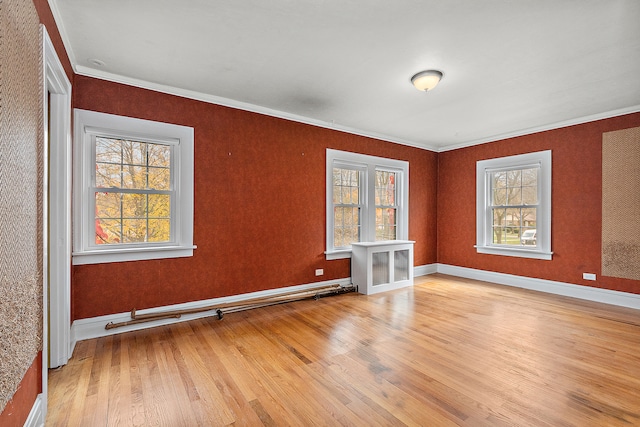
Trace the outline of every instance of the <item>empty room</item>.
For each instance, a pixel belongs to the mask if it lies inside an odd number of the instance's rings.
[[[505,1],[193,1],[1,0],[0,5],[0,426],[625,426],[640,425],[640,23],[640,3],[634,0],[513,2]]]

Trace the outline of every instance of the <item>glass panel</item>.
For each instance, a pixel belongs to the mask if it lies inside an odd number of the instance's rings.
[[[101,244],[115,244],[121,242],[121,224],[120,220],[102,219],[96,218],[95,223],[95,243],[100,245]]]
[[[396,206],[396,189],[395,185],[396,177],[396,173],[385,171],[375,171],[375,206]]]
[[[160,190],[170,190],[171,180],[170,169],[166,168],[149,168],[147,188],[151,189]]]
[[[372,255],[372,284],[373,286],[382,284],[386,284],[390,282],[389,273],[390,273],[389,258],[389,252],[373,252]]]
[[[351,189],[348,187],[341,187],[341,199],[340,203],[345,204],[351,204],[353,203],[351,197]]]
[[[522,227],[525,228],[536,228],[537,208],[523,208],[521,213],[522,217]]]
[[[538,203],[537,198],[537,187],[533,186],[522,187],[522,193],[523,199],[522,204],[527,205],[534,205]]]
[[[109,193],[95,192],[95,210],[96,218],[121,218],[121,206],[120,193]]]
[[[147,241],[147,223],[146,219],[123,219],[122,224],[122,243],[138,243]]]
[[[166,195],[150,194],[148,197],[148,214],[149,218],[170,218],[170,196]]]
[[[493,229],[493,243],[496,244],[503,244],[506,240],[506,227],[494,226]]]
[[[121,185],[121,168],[120,164],[102,163],[96,163],[96,187],[108,188],[112,188],[114,187],[119,188]]]
[[[395,208],[376,208],[376,241],[395,240],[396,238],[396,217],[397,217]]]
[[[506,205],[507,201],[507,189],[503,188],[501,189],[494,189],[493,192],[493,205],[496,206],[501,206]]]
[[[502,171],[497,172],[491,173],[492,184],[492,188],[506,188],[507,186],[506,181],[507,183],[507,176],[506,172]]]
[[[148,165],[157,167],[166,168],[170,168],[171,150],[171,146],[159,144],[153,144],[149,143],[148,146]]]
[[[147,214],[147,196],[144,194],[135,193],[131,194],[124,193],[126,194],[122,194],[122,214],[124,218],[145,218]]]
[[[169,190],[171,178],[170,171],[172,146],[143,142],[97,137],[95,145],[96,153],[96,187],[113,187],[135,189],[156,189]]]
[[[506,176],[507,186],[510,187],[514,187],[519,188],[521,185],[521,172],[522,171],[518,170],[507,171],[507,178]]]
[[[507,205],[521,205],[522,203],[522,190],[519,186],[515,188],[509,188],[508,190],[508,194]]]
[[[122,172],[122,181],[121,188],[136,189],[144,189],[148,188],[147,183],[147,168],[143,166],[124,165]]]
[[[400,250],[394,252],[394,281],[409,280],[409,250]]]
[[[170,219],[150,219],[148,223],[149,225],[149,229],[148,242],[159,242],[170,241]]]
[[[96,140],[96,162],[112,163],[117,164],[121,164],[121,145],[120,140],[97,137]]]
[[[493,225],[496,226],[503,226],[505,225],[506,217],[506,209],[493,209]]]
[[[359,215],[360,207],[334,207],[334,248],[350,247],[351,243],[359,241],[359,232],[360,226]]]

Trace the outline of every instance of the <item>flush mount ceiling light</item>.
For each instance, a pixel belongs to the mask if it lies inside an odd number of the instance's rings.
[[[435,70],[428,70],[417,73],[411,79],[412,84],[419,90],[426,92],[433,89],[439,82],[443,78],[443,73],[439,71]]]

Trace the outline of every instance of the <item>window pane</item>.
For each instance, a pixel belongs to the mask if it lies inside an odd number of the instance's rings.
[[[499,227],[494,226],[493,229],[493,243],[496,244],[503,244],[506,240],[506,228],[497,226]]]
[[[171,147],[167,145],[157,144],[153,144],[149,143],[148,146],[148,165],[151,166],[166,168],[170,168]]]
[[[116,244],[121,242],[121,224],[120,220],[102,219],[96,218],[95,223],[95,244]]]
[[[529,205],[534,205],[538,203],[537,196],[537,187],[535,186],[526,186],[522,188],[523,200],[522,204]]]
[[[333,204],[359,204],[359,172],[356,170],[333,168]]]
[[[504,187],[500,189],[494,189],[493,194],[493,205],[496,206],[502,206],[506,205],[507,201],[507,191]]]
[[[122,224],[122,243],[141,243],[147,241],[147,223],[146,219],[123,219]]]
[[[396,209],[392,208],[376,208],[376,241],[392,240],[396,240]]]
[[[508,188],[509,187],[516,187],[516,188],[521,186],[521,170],[512,170],[507,172],[506,180]]]
[[[491,174],[492,184],[492,188],[506,188],[507,186],[507,176],[506,172],[502,171],[498,171],[500,172],[495,172]]]
[[[522,189],[521,187],[518,187],[514,188],[509,188],[508,193],[507,205],[521,205],[522,203]]]
[[[506,209],[505,221],[505,225],[508,227],[520,227],[520,209],[518,208],[509,208],[511,209]]]
[[[167,219],[170,218],[170,196],[166,195],[150,194],[148,197],[148,218],[163,218]]]
[[[148,242],[162,242],[170,240],[170,219],[149,219],[148,238]]]
[[[147,189],[147,168],[143,166],[124,165],[122,173],[122,181],[121,188],[136,189]]]
[[[96,192],[96,244],[115,243],[135,243],[151,241],[160,242],[171,240],[171,196],[162,194],[116,193],[106,193]]]
[[[170,173],[170,169],[166,168],[161,168],[151,167],[149,168],[147,188],[149,189],[162,190],[170,190],[171,188],[170,180],[171,176]]]
[[[535,228],[536,226],[537,213],[537,209],[535,208],[523,208],[522,211],[522,224],[523,228]]]
[[[171,176],[170,172],[172,147],[166,145],[108,138],[97,137],[95,146],[96,152],[96,187],[113,187],[135,189],[151,189],[170,190]]]
[[[341,187],[342,196],[341,197],[341,203],[344,204],[352,204],[353,202],[351,196],[352,195],[350,187]]]
[[[97,137],[96,140],[96,161],[101,162],[119,164],[121,163],[121,145],[120,140]]]
[[[532,168],[530,169],[523,169],[522,172],[522,185],[525,186],[537,186],[538,180],[538,174],[539,168]]]
[[[124,218],[145,218],[147,213],[147,194],[128,194],[124,193],[126,194],[122,194],[122,210]]]
[[[119,193],[105,193],[97,192],[95,195],[95,208],[96,218],[121,218],[121,202]]]
[[[505,225],[506,215],[506,210],[504,209],[493,209],[493,225],[496,226],[503,226]]]
[[[348,247],[352,244],[350,243],[359,241],[360,218],[359,215],[360,208],[356,207],[334,207],[334,247]]]
[[[96,187],[106,188],[121,187],[121,168],[120,164],[100,163],[96,163]]]
[[[385,171],[375,171],[375,202],[376,206],[395,206],[396,200],[396,188],[395,184],[396,180],[396,173]]]

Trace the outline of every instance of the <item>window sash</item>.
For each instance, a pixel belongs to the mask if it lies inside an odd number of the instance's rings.
[[[334,249],[350,249],[353,242],[360,242],[363,234],[363,213],[366,208],[366,184],[365,171],[361,166],[357,166],[346,164],[339,162],[335,162],[332,168],[333,183],[331,191],[331,197],[333,201],[333,222],[332,245]],[[343,173],[339,172],[341,177],[340,182],[336,186],[336,171],[345,171],[355,173],[357,178],[357,185],[342,185],[346,183],[342,179]],[[344,197],[345,194],[349,194],[349,189],[357,189],[357,201],[353,203],[353,196],[352,191],[349,197]],[[342,194],[336,196],[336,190],[340,190]],[[345,203],[345,199],[351,200],[351,203]],[[351,184],[351,176],[349,180],[346,184]],[[351,215],[344,215],[351,210]],[[342,203],[334,201],[339,198]],[[353,221],[354,215],[357,220]],[[347,220],[351,217],[351,221]],[[342,215],[337,214],[341,212]]]
[[[514,256],[550,260],[552,255],[551,248],[551,150],[493,159],[477,161],[477,227],[476,250],[480,253]],[[515,182],[510,182],[507,177],[503,183],[494,180],[495,174],[507,174],[519,171],[520,177],[515,176]],[[535,170],[535,197],[532,193],[532,182],[523,181],[524,172]],[[523,243],[522,234],[529,229],[536,229],[535,245],[532,239],[527,239],[530,243]],[[504,222],[500,223],[495,214],[504,211]],[[497,198],[496,191],[500,192],[504,189],[503,193]],[[498,238],[496,232],[502,233]]]
[[[74,265],[183,257],[192,256],[195,248],[193,244],[193,180],[194,129],[190,127],[89,111],[75,108],[74,125],[74,195],[73,200],[74,230],[72,260]],[[115,221],[136,221],[141,226],[139,232],[126,235],[118,232],[112,235],[118,237],[118,241],[107,239],[108,243],[96,243],[96,219],[110,221],[116,231],[119,226]],[[118,142],[108,140],[121,140],[134,146],[136,152],[125,157],[119,151]],[[96,200],[104,196],[112,197],[106,205],[111,211],[96,212]],[[135,172],[146,174],[143,179],[133,179],[134,174],[127,170],[129,164],[136,166]],[[142,199],[125,208],[120,203],[125,197]],[[100,179],[96,182],[96,166],[104,168]],[[100,141],[99,156],[96,156],[96,138],[106,138]],[[154,233],[147,229],[147,224],[158,228],[158,232]]]
[[[516,247],[539,248],[538,239],[535,245],[523,245],[522,240],[522,233],[529,229],[535,229],[536,225],[522,223],[526,217],[523,210],[531,210],[535,211],[533,218],[538,218],[541,197],[540,172],[540,163],[528,165],[522,165],[505,168],[487,170],[485,177],[488,187],[486,203],[487,209],[487,217],[486,221],[487,233],[491,238],[487,238],[486,246],[504,247],[509,248]],[[531,194],[525,198],[525,190],[535,187],[535,203],[523,203],[524,199],[531,200]],[[535,182],[529,181],[523,183],[523,175],[526,171],[535,171]],[[504,224],[496,224],[496,214],[500,211],[504,211]],[[505,180],[504,185],[496,185],[496,174],[504,174]],[[496,193],[503,193],[504,203],[498,203]],[[521,202],[516,204],[507,202],[514,200]],[[513,229],[517,229],[517,236],[513,236]],[[514,224],[513,219],[516,215],[518,223]],[[505,241],[501,241],[504,235]],[[514,215],[514,211],[519,213]]]

